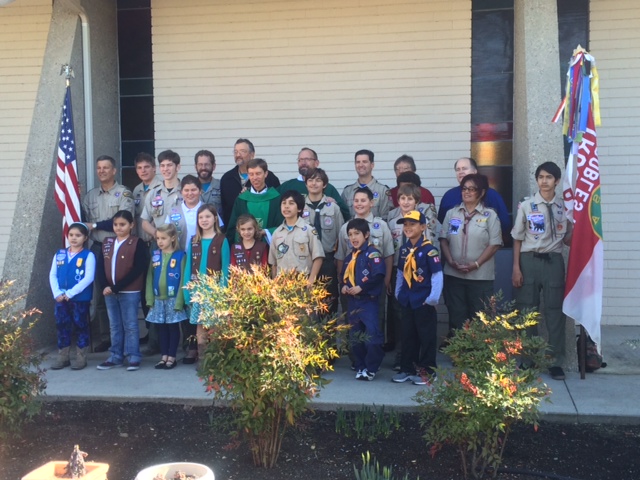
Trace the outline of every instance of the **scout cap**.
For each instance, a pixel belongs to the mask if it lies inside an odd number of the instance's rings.
[[[420,212],[416,210],[414,210],[405,214],[402,218],[397,221],[397,223],[402,224],[403,224],[408,221],[409,221],[417,222],[421,224],[426,224],[426,219],[423,213]]]

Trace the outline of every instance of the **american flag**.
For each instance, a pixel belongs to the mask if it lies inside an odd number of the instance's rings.
[[[62,115],[58,149],[55,191],[55,200],[59,210],[63,216],[63,230],[65,243],[69,227],[72,223],[80,221],[80,211],[79,188],[77,171],[76,150],[74,135],[71,101],[70,88],[71,87],[67,86]]]

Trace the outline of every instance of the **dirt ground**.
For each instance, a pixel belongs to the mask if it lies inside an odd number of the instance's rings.
[[[387,439],[369,442],[344,437],[336,432],[336,412],[317,412],[306,415],[298,428],[288,430],[277,466],[269,471],[253,467],[250,453],[245,446],[231,448],[229,435],[220,429],[228,418],[224,410],[176,405],[145,403],[70,402],[47,402],[36,420],[26,426],[22,436],[14,438],[6,447],[0,459],[1,480],[16,480],[50,460],[67,460],[75,443],[90,454],[87,460],[110,463],[109,480],[133,480],[139,470],[157,463],[189,461],[205,464],[213,469],[217,480],[355,479],[353,468],[361,465],[361,453],[369,451],[385,466],[392,466],[397,480],[408,474],[410,480],[463,480],[458,452],[446,447],[433,459],[429,456],[416,415],[402,414],[401,428]],[[550,473],[555,476],[535,476],[530,473],[500,473],[497,479],[530,480],[537,478],[556,478],[584,480],[631,480],[640,478],[640,426],[588,425],[555,424],[543,422],[536,433],[532,427],[518,427],[509,438],[504,457],[504,467],[513,470]]]

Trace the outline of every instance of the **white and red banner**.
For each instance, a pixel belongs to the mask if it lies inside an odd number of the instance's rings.
[[[587,125],[580,142],[572,144],[572,150],[568,160],[564,182],[564,198],[568,219],[573,222],[573,235],[569,255],[563,312],[581,324],[600,349],[601,341],[601,323],[604,269],[600,179],[599,161],[597,151],[597,140],[593,112],[589,106],[587,116]]]

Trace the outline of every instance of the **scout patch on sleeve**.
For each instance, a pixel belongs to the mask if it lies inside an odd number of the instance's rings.
[[[132,198],[132,196],[131,192],[127,191],[123,191],[125,192],[122,192],[123,197],[128,198]]]
[[[377,251],[372,251],[374,252],[369,253],[368,257],[373,259],[377,258],[381,258],[381,253]]]

